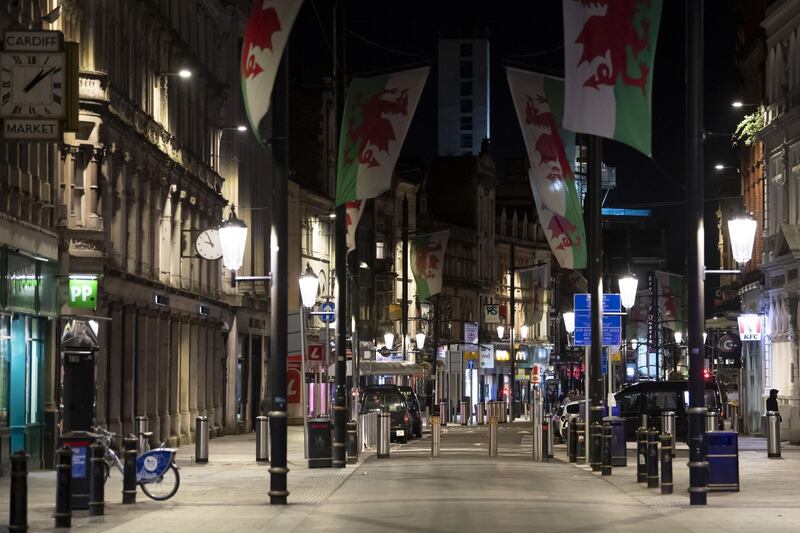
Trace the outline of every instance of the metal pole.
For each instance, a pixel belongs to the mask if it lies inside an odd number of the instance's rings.
[[[56,507],[54,515],[55,528],[71,528],[71,473],[73,450],[63,445],[57,452],[56,491]],[[12,531],[27,531],[27,526],[23,529],[14,529],[10,526],[14,524],[13,518],[9,528]],[[94,515],[92,506],[90,501],[90,514]]]
[[[99,441],[95,441],[89,448],[91,457],[90,482],[90,489],[89,512],[90,516],[100,516],[104,515],[104,494],[105,472],[106,463],[105,462],[105,446]]]
[[[408,310],[408,275],[409,253],[408,216],[408,199],[406,194],[404,194],[402,204],[402,287],[401,294],[402,302],[401,306],[402,316],[401,329],[402,345],[403,361],[407,361]]]
[[[270,432],[270,488],[269,492],[270,504],[285,505],[289,494],[287,483],[287,397],[288,287],[288,220],[287,192],[288,170],[288,112],[289,106],[288,81],[288,58],[289,50],[287,46],[279,67],[275,87],[272,98],[273,130],[272,148],[273,162],[272,191],[272,211],[269,248],[270,252],[271,282],[270,286],[271,354],[269,368],[271,400],[269,416]]]
[[[602,158],[602,139],[594,135],[588,135],[589,172],[587,201],[588,209],[588,281],[591,303],[591,343],[587,376],[588,380],[588,395],[587,399],[588,417],[586,428],[592,428],[596,424],[601,424],[603,404],[603,377],[601,372],[602,358],[602,302],[603,290],[602,267],[602,227],[601,214],[602,192],[601,174]],[[600,447],[589,446],[589,463],[595,465],[601,464]]]
[[[28,520],[27,516],[28,502],[28,456],[23,450],[19,450],[10,456],[11,467],[9,528],[9,532],[28,531]],[[66,490],[66,497],[61,499],[66,502],[67,510],[63,511],[63,504],[59,510],[70,514],[70,491]],[[67,469],[71,468],[72,449],[63,447],[56,453],[60,453],[65,449],[69,451],[63,453],[68,454]],[[68,472],[66,476],[69,480],[70,476]],[[59,508],[55,511],[58,515]]]
[[[346,465],[346,426],[347,418],[346,395],[346,344],[348,315],[346,302],[347,294],[347,282],[346,205],[342,204],[336,207],[335,232],[336,309],[335,336],[336,349],[335,368],[335,384],[333,416],[334,434],[332,467],[343,469]],[[344,0],[337,0],[334,9],[334,72],[337,122],[341,123],[345,97],[344,60]]]
[[[516,369],[515,360],[516,356],[514,348],[515,314],[515,246],[512,242],[510,249],[510,314],[509,326],[510,362],[510,374],[509,395],[508,395],[510,407],[510,421],[513,422],[515,417],[514,407],[515,405],[515,375]]]
[[[305,306],[301,304],[300,309],[300,327],[301,349],[301,407],[303,423],[304,455],[304,459],[308,459],[308,412],[307,395],[306,372],[306,354],[307,350],[306,327],[305,321],[306,315],[306,311]]]
[[[703,179],[703,134],[702,129],[703,107],[703,0],[687,0],[687,45],[686,49],[687,69],[686,85],[687,89],[687,154],[688,158],[687,187],[687,224],[689,248],[687,273],[688,291],[689,400],[688,425],[690,505],[705,505],[707,501],[707,463],[705,455],[704,417],[706,412],[704,390],[704,356],[702,335],[704,327],[704,229],[703,212],[704,202]]]
[[[136,470],[137,454],[136,450],[138,439],[131,434],[123,438],[124,458],[123,479],[122,504],[136,504]]]

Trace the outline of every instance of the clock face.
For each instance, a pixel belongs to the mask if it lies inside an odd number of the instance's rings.
[[[201,232],[198,237],[195,244],[195,248],[199,256],[207,260],[219,260],[222,256],[222,249],[218,230],[214,228]]]
[[[7,52],[0,54],[0,115],[6,117],[36,117],[57,119],[64,117],[64,53]]]

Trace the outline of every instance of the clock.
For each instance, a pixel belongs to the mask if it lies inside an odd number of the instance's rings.
[[[5,52],[0,55],[0,116],[8,118],[41,118],[60,119],[65,117],[65,91],[64,84],[65,54],[58,52]]]
[[[195,250],[201,258],[208,260],[217,260],[221,258],[223,254],[218,229],[212,228],[201,232],[195,242]]]

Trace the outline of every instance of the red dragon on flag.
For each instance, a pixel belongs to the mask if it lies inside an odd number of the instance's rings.
[[[380,166],[371,147],[375,146],[378,150],[389,153],[389,142],[396,139],[394,128],[391,121],[385,115],[395,115],[406,116],[408,112],[408,93],[407,89],[392,88],[369,95],[365,101],[363,93],[356,93],[353,97],[354,108],[358,110],[362,118],[360,122],[356,124],[350,123],[348,129],[348,136],[350,141],[355,147],[359,163],[372,167]],[[345,151],[345,163],[349,164],[355,161],[349,151]],[[396,98],[385,98],[385,96],[393,96]]]

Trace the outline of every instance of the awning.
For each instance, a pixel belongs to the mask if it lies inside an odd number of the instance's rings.
[[[364,376],[377,375],[411,376],[416,375],[422,376],[425,372],[424,368],[418,364],[407,362],[382,362],[363,360],[359,364],[360,375]],[[347,360],[347,375],[352,376],[352,361]],[[328,370],[328,375],[334,375],[335,369],[335,365],[331,365]]]

